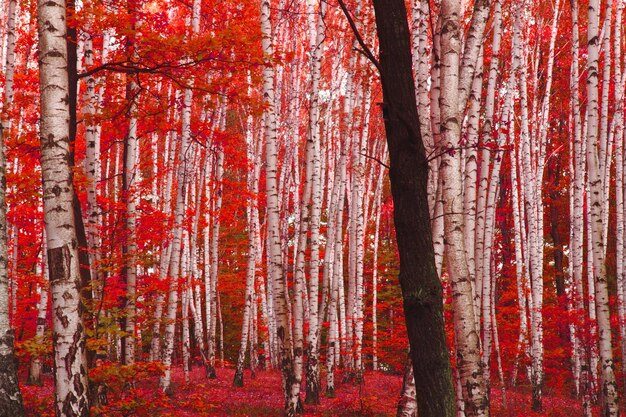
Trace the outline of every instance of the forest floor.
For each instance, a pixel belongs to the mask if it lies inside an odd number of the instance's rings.
[[[245,375],[245,386],[239,389],[232,386],[234,369],[217,368],[217,379],[206,379],[202,369],[196,368],[191,373],[190,382],[185,383],[181,369],[176,369],[173,374],[173,396],[161,395],[158,386],[158,379],[154,377],[138,380],[134,387],[110,388],[108,406],[92,411],[92,417],[151,417],[155,416],[166,417],[280,416],[282,410],[281,377],[278,372],[258,372],[255,379],[251,379],[248,370]],[[336,398],[321,397],[321,406],[305,405],[305,416],[371,417],[394,416],[403,377],[377,372],[367,372],[363,385],[355,385],[351,383],[340,383],[341,377],[336,378]],[[523,389],[507,392],[507,406],[503,407],[501,391],[493,389],[492,394],[492,415],[498,417],[569,417],[582,414],[580,402],[572,398],[549,396],[544,397],[544,409],[541,413],[529,411],[530,394]],[[53,402],[53,380],[51,375],[44,375],[44,386],[23,386],[22,390],[28,417],[54,417]]]

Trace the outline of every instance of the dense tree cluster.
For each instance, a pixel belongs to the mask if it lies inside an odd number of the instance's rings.
[[[87,416],[90,410],[107,413],[107,377],[113,371],[159,375],[161,392],[172,394],[172,368],[180,366],[188,379],[191,366],[202,365],[208,378],[216,378],[216,366],[234,366],[234,386],[244,386],[244,369],[280,369],[285,413],[291,416],[335,393],[336,381],[361,383],[367,369],[406,373],[398,415],[443,416],[489,416],[491,396],[528,384],[533,410],[541,410],[546,389],[580,400],[586,416],[598,402],[603,416],[617,416],[626,360],[625,153],[624,0],[599,0],[538,2],[494,0],[285,1],[57,0],[2,0],[0,22],[0,416],[23,413],[14,355],[28,371],[28,384],[39,384],[46,366],[55,372],[55,411],[58,416]]]

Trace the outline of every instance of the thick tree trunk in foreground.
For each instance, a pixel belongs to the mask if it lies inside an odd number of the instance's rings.
[[[419,417],[451,417],[455,415],[455,403],[449,357],[443,326],[442,303],[442,289],[436,269],[432,243],[427,192],[428,165],[420,132],[415,96],[415,88],[412,74],[411,51],[405,6],[403,0],[374,0],[378,36],[380,41],[380,69],[384,100],[383,113],[390,158],[390,175],[394,209],[394,217],[400,262],[400,282],[402,289],[409,341],[411,348],[417,395]]]
[[[87,369],[84,327],[81,320],[80,279],[78,249],[72,205],[74,193],[70,165],[70,112],[68,100],[69,93],[65,3],[61,1],[41,1],[38,5],[39,47],[41,110],[41,125],[40,132],[42,159],[44,214],[48,248],[49,272],[51,285],[52,307],[55,312],[53,316],[53,329],[55,373],[56,416],[89,416]]]

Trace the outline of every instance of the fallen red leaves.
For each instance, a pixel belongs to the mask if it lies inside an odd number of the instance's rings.
[[[159,392],[157,374],[146,378],[146,373],[141,373],[142,379],[135,381],[135,386],[120,390],[120,386],[110,387],[108,406],[92,410],[93,417],[111,417],[150,416],[169,417],[280,416],[282,411],[281,375],[277,372],[258,372],[256,379],[251,379],[249,373],[245,373],[245,386],[239,389],[232,386],[234,369],[217,368],[217,379],[206,379],[202,369],[196,367],[191,374],[190,383],[185,383],[181,368],[176,368],[173,374],[174,397],[166,397]],[[367,372],[363,386],[339,383],[341,377],[337,375],[336,398],[322,398],[319,406],[305,405],[305,416],[371,417],[394,416],[402,381],[401,376]],[[548,396],[544,397],[544,412],[532,412],[529,408],[529,394],[523,387],[507,393],[506,409],[503,405],[501,391],[494,388],[492,392],[492,415],[498,417],[569,417],[582,414],[581,405],[576,399]],[[46,374],[42,387],[23,386],[22,390],[29,417],[54,417],[52,378]]]

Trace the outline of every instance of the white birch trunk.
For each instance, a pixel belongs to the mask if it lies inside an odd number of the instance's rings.
[[[375,204],[374,209],[375,215],[374,238],[372,252],[373,250],[372,273],[372,359],[372,367],[374,371],[378,371],[378,348],[377,344],[378,334],[377,311],[378,273],[378,258],[379,240],[380,228],[381,206],[383,182],[385,170],[380,166],[377,182],[375,196]],[[385,158],[381,159],[385,164],[387,156],[385,152]]]
[[[37,306],[38,315],[35,336],[38,340],[42,340],[45,334],[46,326],[46,319],[48,308],[48,291],[44,284],[39,290],[40,296]],[[29,385],[42,385],[41,375],[43,368],[43,362],[41,356],[32,357],[29,369],[28,378],[26,384]],[[42,240],[42,266],[43,282],[49,286],[48,265],[45,244],[45,234]]]
[[[417,417],[418,413],[416,397],[417,396],[413,368],[410,356],[409,355],[405,369],[400,398],[397,406],[396,417]]]
[[[180,274],[182,283],[181,294],[181,307],[182,329],[182,353],[183,371],[185,383],[189,383],[190,373],[190,330],[189,325],[190,295],[189,291],[190,287],[189,272],[189,244],[188,233],[185,229],[183,233],[183,247],[181,255],[181,274]]]
[[[624,256],[624,216],[625,212],[624,197],[624,171],[623,166],[625,161],[624,154],[624,121],[625,117],[624,90],[625,85],[622,81],[621,26],[623,11],[625,5],[624,1],[618,1],[615,22],[615,30],[613,47],[614,51],[614,81],[621,84],[621,88],[616,86],[614,96],[616,105],[615,122],[615,156],[616,176],[615,180],[616,188],[616,271],[618,311],[618,322],[621,345],[621,353],[622,363],[626,363],[626,283]]]
[[[601,370],[602,414],[607,417],[619,415],[618,395],[614,372],[614,367],[612,349],[607,276],[606,272],[603,215],[603,210],[605,199],[603,163],[604,155],[599,135],[600,131],[598,109],[599,36],[598,24],[599,16],[599,0],[590,0],[588,10],[588,28],[587,37],[588,41],[587,78],[587,161],[590,201],[589,220],[591,231],[593,264],[593,272],[595,284],[595,303],[597,318],[599,354],[601,362]]]
[[[306,404],[319,404],[320,378],[318,339],[320,320],[318,313],[320,308],[318,297],[319,289],[320,252],[319,254],[321,212],[324,193],[322,186],[322,159],[321,155],[319,86],[321,74],[321,63],[323,44],[325,33],[324,23],[326,2],[319,1],[319,15],[315,14],[314,3],[310,1],[308,6],[309,16],[308,20],[311,57],[311,98],[309,112],[309,139],[312,143],[311,170],[311,214],[310,223],[311,241],[309,287],[309,325],[307,337],[306,392]]]
[[[103,275],[100,270],[99,265],[101,259],[99,229],[101,213],[97,200],[97,188],[101,175],[100,150],[100,132],[98,124],[91,120],[96,114],[98,102],[95,77],[90,76],[85,80],[86,88],[82,108],[85,126],[85,140],[86,144],[84,166],[87,179],[87,219],[86,230],[90,260],[92,280],[92,291],[95,300],[99,300],[101,296],[101,290]],[[84,64],[87,69],[94,65],[94,52],[91,34],[86,34]]]
[[[174,213],[175,219],[169,264],[169,273],[170,281],[168,290],[167,317],[162,357],[164,372],[160,380],[160,386],[163,392],[171,394],[171,370],[178,302],[179,287],[178,282],[181,275],[181,261],[183,241],[183,233],[186,204],[186,194],[191,173],[192,157],[189,129],[182,128],[181,141],[178,156],[178,167],[177,176],[178,180]],[[185,112],[183,107],[183,115]]]
[[[39,1],[38,6],[38,15],[41,112],[40,132],[42,159],[44,218],[47,240],[52,307],[55,312],[53,316],[54,361],[55,365],[55,412],[58,417],[89,416],[88,385],[84,327],[80,313],[80,279],[78,255],[72,205],[73,196],[72,171],[68,163],[70,153],[69,140],[70,120],[68,99],[69,87],[67,68],[68,64],[66,37],[67,32],[65,2],[58,1]]]
[[[277,354],[282,372],[285,398],[285,414],[289,417],[295,416],[301,412],[300,395],[294,396],[291,390],[291,382],[294,377],[293,360],[291,352],[291,328],[287,315],[287,300],[285,296],[285,278],[282,263],[279,202],[278,198],[277,175],[278,166],[277,135],[274,88],[275,78],[274,68],[270,64],[263,67],[263,88],[265,105],[266,165],[267,228],[268,238],[268,279],[271,283],[273,291],[277,328],[276,332],[278,349]],[[261,20],[262,46],[265,56],[269,58],[273,57],[271,14],[270,0],[261,0]]]
[[[460,167],[460,152],[443,154],[440,174],[443,179],[442,190],[445,232],[446,256],[448,271],[451,280],[457,352],[457,365],[464,390],[465,412],[468,416],[489,416],[488,398],[481,368],[480,349],[475,318],[471,283],[465,255],[463,232],[463,215],[462,182]],[[459,149],[461,119],[459,98],[460,32],[460,1],[444,0],[441,6],[440,17],[442,21],[441,44],[442,63],[441,68],[441,94],[440,101],[442,142],[445,149]]]
[[[124,330],[126,334],[123,336],[124,352],[123,363],[127,365],[133,364],[135,360],[135,327],[136,305],[137,257],[136,228],[136,203],[135,180],[138,176],[137,161],[138,150],[137,123],[136,113],[137,109],[135,98],[137,86],[135,82],[131,81],[127,87],[127,96],[131,101],[129,109],[129,126],[124,147],[124,162],[123,197],[126,203],[126,217],[125,221],[126,235],[126,240],[122,250],[125,264],[124,269],[126,288],[125,311],[124,322],[125,326]]]
[[[211,259],[210,282],[210,289],[211,315],[206,317],[208,322],[210,319],[210,325],[207,332],[208,340],[208,350],[207,354],[208,364],[207,377],[216,379],[215,368],[217,320],[217,298],[218,300],[217,288],[219,268],[219,252],[220,214],[222,202],[222,182],[224,170],[223,164],[224,160],[224,152],[222,146],[218,145],[216,151],[215,176],[215,195],[211,233],[211,240],[210,253]],[[225,109],[222,110],[221,117],[222,130],[225,122]]]
[[[4,119],[3,114],[0,118],[0,411],[0,415],[20,417],[25,415],[22,398],[19,386],[14,346],[14,331],[11,325],[9,311],[9,282],[7,236],[6,174],[7,168],[5,150],[4,129],[10,127],[10,122]],[[15,52],[16,8],[18,3],[14,0],[10,0],[8,4],[7,51],[6,56],[5,85],[5,101],[0,100],[0,107],[10,107],[13,99],[13,75],[15,64]],[[78,379],[82,383],[87,383],[81,374]],[[14,302],[17,297],[13,296]],[[83,332],[78,334],[83,336]]]
[[[585,181],[585,159],[584,145],[579,97],[579,37],[578,14],[578,2],[571,2],[572,26],[572,64],[570,82],[570,98],[573,123],[572,145],[574,159],[572,165],[573,172],[571,176],[573,184],[571,195],[572,202],[571,224],[570,258],[572,262],[572,270],[573,302],[576,312],[583,317],[586,315],[584,301],[583,266],[584,201]],[[585,352],[585,345],[582,332],[576,328],[574,336],[575,358],[579,363],[579,373],[573,376],[582,395],[583,411],[584,416],[591,416],[589,359]]]

